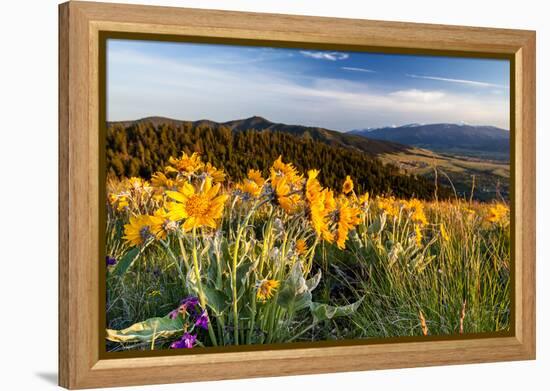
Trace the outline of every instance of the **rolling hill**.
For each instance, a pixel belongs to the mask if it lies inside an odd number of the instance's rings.
[[[118,157],[123,163],[117,163],[116,172],[133,172],[128,166],[131,156],[127,156],[127,150],[133,147],[131,143],[137,143],[140,151],[145,150],[145,154],[131,164],[141,167],[153,156],[157,166],[162,166],[164,158],[151,147],[146,146],[152,142],[145,140],[154,138],[155,149],[167,141],[178,148],[169,148],[165,153],[178,154],[184,147],[188,150],[199,150],[222,164],[213,148],[218,149],[227,157],[231,155],[230,151],[239,151],[237,159],[241,165],[252,164],[261,169],[262,164],[260,156],[269,148],[269,160],[286,148],[289,160],[298,162],[301,169],[308,169],[309,154],[319,167],[325,167],[329,161],[338,167],[339,173],[352,170],[358,175],[363,175],[359,168],[376,167],[376,172],[394,176],[396,172],[392,169],[386,170],[376,166],[376,161],[392,166],[406,176],[420,176],[429,180],[433,184],[436,167],[439,174],[440,187],[454,186],[459,197],[469,197],[475,175],[474,197],[480,200],[488,200],[501,196],[507,199],[509,184],[509,164],[503,160],[487,159],[489,152],[481,153],[481,148],[491,148],[485,142],[476,144],[474,153],[469,154],[465,148],[473,145],[461,140],[458,134],[471,135],[472,129],[456,130],[455,126],[450,127],[448,136],[431,139],[427,134],[437,132],[435,127],[408,126],[417,137],[396,137],[400,134],[405,134],[405,127],[394,134],[394,140],[374,139],[386,133],[386,137],[395,128],[385,128],[347,133],[321,128],[271,122],[263,117],[256,116],[248,118],[219,123],[211,120],[188,121],[159,117],[149,117],[133,121],[108,122],[108,136],[115,131],[131,134],[123,140],[111,140],[113,144],[107,152]],[[503,130],[486,129],[485,139],[493,138],[502,146],[493,148],[495,154],[501,153],[505,140],[501,137]],[[202,145],[204,137],[216,139],[208,141],[210,146]],[[280,142],[286,145],[273,146],[267,144]],[[254,150],[259,142],[262,146],[260,151]],[[460,141],[456,146],[451,143],[453,139]],[[412,145],[397,143],[397,139]],[[376,187],[383,188],[379,182]]]
[[[260,116],[254,116],[249,118],[229,121],[225,122],[217,122],[205,119],[194,121],[177,120],[163,117],[148,117],[134,121],[119,121],[107,123],[108,125],[119,124],[126,126],[138,123],[149,123],[156,127],[164,124],[168,124],[178,127],[186,126],[191,128],[200,127],[217,129],[221,127],[224,127],[236,132],[250,130],[280,132],[288,133],[301,138],[308,139],[321,142],[328,145],[345,147],[358,150],[374,156],[387,153],[392,153],[405,152],[411,148],[401,144],[389,141],[378,140],[362,137],[359,135],[350,134],[318,127],[313,127],[297,125],[292,125],[272,122]]]
[[[302,174],[313,168],[320,169],[319,179],[324,186],[340,189],[347,174],[353,178],[358,194],[367,191],[372,195],[389,194],[405,198],[414,197],[424,199],[432,199],[436,193],[436,188],[433,181],[417,174],[402,171],[395,164],[387,164],[372,154],[380,152],[371,148],[372,144],[357,136],[340,140],[329,131],[325,134],[310,130],[306,135],[301,129],[293,127],[293,132],[265,128],[261,130],[245,127],[257,125],[235,122],[226,125],[208,121],[177,121],[154,118],[144,120],[109,123],[107,128],[106,151],[107,172],[109,176],[120,177],[139,176],[148,179],[156,172],[164,170],[171,156],[180,156],[183,151],[187,153],[199,152],[204,160],[224,170],[228,175],[228,184],[241,180],[251,168],[259,170],[265,175],[269,175],[271,165],[281,155],[285,162],[292,162]],[[384,149],[393,153],[406,153],[406,147],[378,141],[375,145],[389,145]],[[438,198],[447,198],[452,195],[448,186],[438,186],[437,191]],[[357,146],[348,143],[356,137],[360,142]],[[366,151],[368,145],[372,152]]]
[[[346,134],[362,136],[371,139],[395,142],[403,144],[432,150],[438,152],[456,155],[460,154],[468,156],[487,157],[491,159],[508,160],[510,151],[510,133],[506,130],[491,126],[476,126],[461,124],[437,123],[439,124],[412,124],[396,127],[384,127],[380,128],[352,130]]]

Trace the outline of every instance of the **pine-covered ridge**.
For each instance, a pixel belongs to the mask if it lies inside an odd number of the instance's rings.
[[[249,169],[259,169],[266,175],[272,162],[281,155],[284,161],[292,162],[302,173],[311,168],[321,168],[319,179],[325,187],[340,188],[347,174],[351,176],[361,192],[368,191],[373,195],[381,194],[426,199],[432,199],[436,191],[433,181],[421,176],[404,174],[395,165],[382,163],[376,156],[378,150],[382,153],[392,149],[397,150],[407,148],[398,144],[367,140],[356,145],[336,132],[325,129],[295,126],[291,129],[284,129],[260,117],[253,117],[254,121],[233,121],[223,124],[210,121],[177,121],[155,117],[137,121],[107,123],[106,153],[108,175],[119,177],[138,176],[149,179],[154,172],[163,170],[171,156],[179,156],[183,152],[199,152],[205,161],[225,170],[231,180],[238,181],[245,177]],[[446,197],[450,195],[449,189],[439,184],[438,197]]]

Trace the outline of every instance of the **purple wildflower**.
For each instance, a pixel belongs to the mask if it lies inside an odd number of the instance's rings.
[[[176,319],[179,313],[179,307],[178,309],[172,310],[168,315],[169,318],[172,319]]]
[[[181,301],[180,304],[183,305],[184,305],[189,308],[189,307],[193,307],[198,305],[199,304],[199,300],[198,297],[190,296]]]
[[[182,300],[180,304],[183,311],[188,313],[194,318],[196,318],[199,314],[198,309],[197,311],[197,306],[199,306],[199,301],[198,297],[191,296]]]
[[[206,310],[203,310],[202,312],[196,320],[195,325],[207,331],[208,327],[209,318]]]
[[[110,256],[106,256],[106,265],[109,266],[114,266],[117,262],[116,258]]]
[[[199,315],[196,308],[199,304],[199,298],[191,296],[182,300],[179,305],[177,309],[172,310],[168,315],[168,317],[175,320],[180,313],[184,315],[188,312],[194,319]]]
[[[185,332],[180,340],[178,340],[172,343],[170,347],[173,349],[188,348],[193,348],[193,346],[197,338],[196,336],[191,334],[187,332]]]

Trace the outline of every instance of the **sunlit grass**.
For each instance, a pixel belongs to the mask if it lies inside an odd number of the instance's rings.
[[[222,171],[202,161],[198,155],[185,155],[172,159],[165,170],[154,175],[150,183],[140,178],[108,181],[107,256],[116,259],[116,264],[108,266],[107,287],[108,350],[174,348],[338,339],[489,332],[508,329],[510,314],[509,278],[510,260],[509,209],[504,203],[480,203],[457,200],[439,201],[404,200],[354,193],[353,178],[342,178],[342,189],[326,189],[318,182],[316,169],[303,174],[279,158],[267,174],[251,170],[244,181],[235,185]]]

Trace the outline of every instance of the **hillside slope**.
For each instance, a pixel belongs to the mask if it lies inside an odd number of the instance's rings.
[[[313,127],[297,125],[292,125],[272,122],[262,117],[255,116],[249,118],[223,122],[217,122],[209,120],[188,121],[182,120],[177,120],[161,117],[148,117],[134,121],[120,121],[107,123],[108,125],[119,124],[125,126],[129,126],[137,123],[146,124],[150,124],[156,127],[167,124],[177,127],[185,126],[193,128],[200,127],[217,129],[223,127],[233,131],[239,131],[252,130],[263,131],[267,130],[288,133],[302,138],[318,141],[331,146],[341,146],[359,150],[367,153],[371,155],[376,155],[388,153],[406,152],[410,147],[395,142],[376,140],[355,135],[318,127]]]
[[[149,117],[134,121],[108,122],[110,142],[107,153],[112,165],[110,170],[118,175],[140,172],[144,176],[150,175],[152,169],[162,168],[167,154],[178,155],[182,151],[201,151],[215,164],[231,168],[232,175],[236,174],[236,180],[244,174],[234,163],[255,168],[265,168],[262,159],[276,159],[277,154],[288,155],[287,160],[296,162],[302,171],[313,167],[324,169],[323,176],[329,186],[338,187],[339,175],[355,174],[368,190],[370,185],[375,192],[388,193],[392,191],[378,175],[403,175],[421,182],[434,183],[436,168],[439,173],[440,188],[454,186],[459,197],[469,197],[474,184],[474,197],[480,200],[489,200],[501,197],[507,198],[509,189],[509,164],[504,160],[488,160],[486,152],[482,157],[460,152],[445,151],[441,152],[383,140],[373,140],[358,134],[343,133],[322,128],[276,123],[257,116],[249,118],[219,123],[211,120],[183,121],[160,117]],[[407,184],[408,190],[393,189],[399,192],[424,193]],[[128,149],[137,148],[138,158],[128,153]],[[377,166],[381,163],[388,165],[385,170]],[[294,145],[271,145],[274,143],[289,143]],[[147,164],[152,159],[152,168],[147,168]],[[238,150],[238,154],[234,156],[229,152]],[[427,184],[423,183],[419,186],[424,189]]]
[[[267,128],[262,130],[237,128],[214,123],[180,121],[176,122],[156,120],[110,123],[107,130],[106,152],[108,174],[120,177],[140,176],[148,179],[154,172],[163,170],[170,156],[180,156],[182,151],[189,153],[199,152],[205,161],[224,169],[229,176],[229,181],[237,181],[243,178],[250,169],[258,169],[268,176],[271,164],[281,155],[285,162],[291,162],[304,174],[310,169],[321,169],[319,177],[324,186],[340,189],[347,174],[355,180],[357,193],[367,191],[372,195],[381,194],[430,199],[434,197],[435,189],[433,181],[422,176],[402,171],[393,164],[386,164],[380,159],[354,146],[347,146],[337,141],[331,142],[325,139],[319,140],[300,133],[296,134]],[[451,196],[447,186],[440,185],[438,196],[443,197]],[[403,152],[407,149],[390,149],[395,153]]]
[[[502,160],[508,160],[510,148],[510,133],[506,130],[491,126],[476,126],[460,124],[437,123],[439,124],[413,124],[396,127],[389,127],[354,130],[346,133],[350,135],[357,135],[372,139],[395,142],[403,144],[432,150],[438,152],[468,155],[482,157],[498,158]]]

